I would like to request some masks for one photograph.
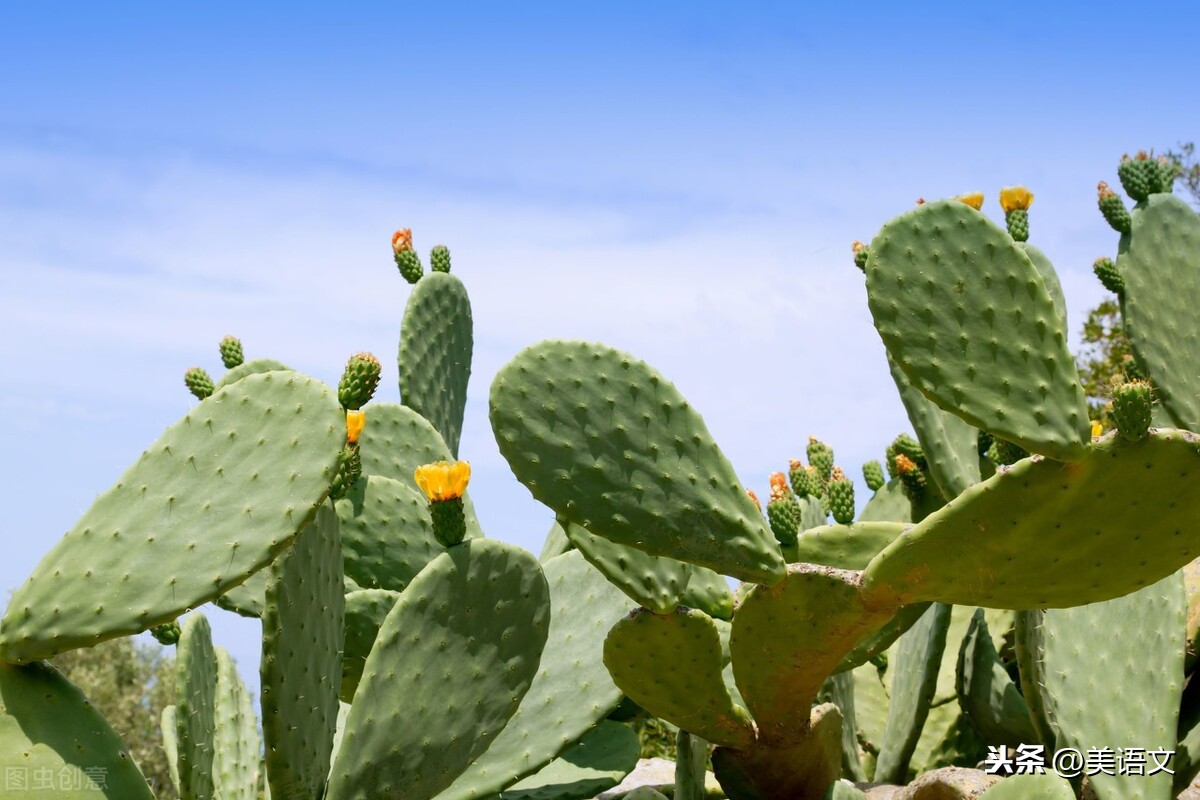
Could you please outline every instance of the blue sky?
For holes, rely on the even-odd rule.
[[[194,363],[218,373],[217,340],[239,334],[250,356],[272,356],[333,383],[349,353],[369,348],[386,361],[383,399],[396,400],[394,352],[407,287],[394,272],[388,245],[392,229],[411,226],[420,250],[444,241],[473,297],[477,347],[462,453],[474,463],[473,494],[487,533],[537,550],[550,518],[508,474],[487,428],[486,392],[495,371],[524,346],[549,336],[598,339],[631,351],[667,374],[701,412],[747,484],[765,491],[767,474],[801,452],[809,433],[829,441],[851,475],[906,426],[848,249],[916,200],[982,189],[993,216],[1000,186],[1023,182],[1033,188],[1032,238],[1056,263],[1068,297],[1072,334],[1103,292],[1089,272],[1093,258],[1115,251],[1115,238],[1095,212],[1095,183],[1114,179],[1120,153],[1200,138],[1193,56],[1176,43],[1200,15],[1190,4],[1091,4],[834,4],[815,10],[785,3],[437,4],[436,10],[365,2],[335,9],[307,4],[103,4],[0,6],[0,440],[0,499],[5,507],[0,588],[14,589],[99,492],[192,403],[180,377]],[[255,684],[257,633],[253,625],[212,611],[217,635]]]

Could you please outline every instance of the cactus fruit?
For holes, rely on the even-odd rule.
[[[1010,235],[1015,242],[1026,242],[1029,236],[1028,215],[1028,209],[1033,200],[1033,195],[1027,188],[1020,186],[1002,188],[1000,195],[1000,203],[1005,213],[1006,226]]]
[[[1146,200],[1159,183],[1158,168],[1157,162],[1151,159],[1145,151],[1139,151],[1134,158],[1130,158],[1127,154],[1122,156],[1117,171],[1122,186],[1131,198],[1139,202]]]
[[[886,482],[882,466],[878,460],[873,460],[863,464],[862,470],[865,483],[872,492],[877,491],[884,486]]]
[[[1105,219],[1112,228],[1119,233],[1127,233],[1131,230],[1132,218],[1122,199],[1112,190],[1106,182],[1101,181],[1097,187],[1099,209]]]
[[[380,380],[382,367],[378,359],[370,352],[360,352],[349,359],[340,379],[338,387],[338,397],[342,407],[348,410],[359,410],[371,400]]]
[[[914,505],[921,502],[927,489],[927,479],[923,471],[918,464],[902,453],[897,453],[894,458],[896,474],[902,485],[906,495]]]
[[[359,446],[355,443],[347,443],[339,455],[336,474],[331,485],[330,496],[335,501],[344,498],[349,490],[362,476],[362,464]]]
[[[449,248],[440,244],[433,247],[430,254],[430,267],[433,272],[449,273],[451,269],[451,262]]]
[[[1112,388],[1112,416],[1121,435],[1130,440],[1135,441],[1145,438],[1151,424],[1152,404],[1153,400],[1151,385],[1144,380],[1134,380],[1121,383]]]
[[[161,644],[165,646],[174,645],[178,643],[181,633],[181,627],[177,620],[174,620],[169,622],[154,626],[150,630],[151,635]]]
[[[402,276],[411,284],[416,284],[422,276],[424,271],[419,257],[413,247],[412,238],[412,233],[410,229],[399,229],[392,235],[392,247],[395,261]]]
[[[184,375],[184,382],[187,387],[196,398],[200,400],[204,400],[213,394],[215,389],[211,376],[203,369],[199,367],[194,367],[187,370]]]
[[[855,265],[861,270],[865,272],[866,266],[870,253],[869,248],[862,241],[856,241],[852,243],[852,252]]]
[[[834,464],[834,454],[832,448],[810,435],[807,447],[807,454],[810,465],[815,468],[823,490],[829,481]]]
[[[853,521],[855,512],[854,493],[854,485],[839,467],[833,467],[828,489],[831,513],[836,522],[843,524],[848,524]]]
[[[777,540],[784,545],[794,544],[801,527],[801,509],[795,497],[787,485],[786,478],[782,472],[775,472],[770,477],[770,497],[766,510],[771,529]]]
[[[820,495],[819,487],[810,484],[810,475],[807,469],[799,459],[790,459],[788,476],[791,487],[795,495],[800,499],[811,495]]]
[[[226,369],[232,369],[242,365],[244,361],[244,357],[242,345],[240,340],[233,336],[225,336],[219,344],[219,349],[222,361]]]
[[[1119,271],[1113,261],[1105,256],[1096,260],[1093,265],[1093,270],[1096,276],[1107,290],[1123,299],[1124,293],[1124,282]]]

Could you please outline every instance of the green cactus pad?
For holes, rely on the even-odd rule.
[[[539,563],[544,565],[550,560],[573,550],[574,546],[567,537],[561,525],[555,520],[548,532],[539,555]]]
[[[990,634],[983,609],[976,609],[960,648],[956,673],[956,689],[959,705],[984,740],[990,744],[1003,744],[1014,748],[1019,745],[1038,743],[1039,737],[1033,726],[1028,705],[1002,663]]]
[[[208,800],[214,791],[213,774],[217,665],[209,623],[202,613],[195,612],[183,621],[181,638],[177,645],[175,662],[177,767],[179,775],[181,800]]]
[[[269,580],[269,570],[264,569],[255,573],[244,582],[216,598],[215,603],[218,607],[246,617],[255,618],[261,617],[264,601],[266,586]]]
[[[277,371],[292,371],[291,368],[275,360],[266,358],[248,361],[227,371],[222,377],[216,388],[223,388],[251,375]]]
[[[604,643],[604,662],[617,685],[639,706],[677,726],[695,733],[710,742],[740,748],[750,747],[754,740],[754,727],[746,710],[734,704],[721,678],[722,658],[719,634],[712,620],[699,611],[682,608],[668,615],[657,615],[640,608],[615,625]],[[657,673],[664,653],[669,653],[679,667],[662,679]]]
[[[49,664],[37,663],[22,667],[0,664],[0,753],[4,754],[5,797],[33,800],[80,800],[100,798],[111,800],[153,800],[154,794],[118,736],[78,689]],[[14,786],[11,781],[25,778],[25,786]]]
[[[1030,710],[1030,721],[1037,734],[1036,742],[1045,745],[1048,751],[1054,751],[1057,736],[1054,726],[1049,718],[1047,709],[1041,699],[1041,691],[1038,687],[1042,684],[1045,665],[1042,658],[1043,648],[1041,632],[1042,621],[1046,612],[1040,609],[1015,611],[1013,627],[1013,649],[1018,668],[1017,676],[1023,697]]]
[[[627,597],[585,561],[582,552],[574,552],[552,559],[543,566],[550,592],[551,618],[547,642],[537,674],[515,714],[489,748],[439,796],[437,800],[468,800],[491,797],[495,792],[544,767],[559,757],[570,760],[572,745],[615,708],[622,696],[602,661],[604,641],[610,628],[633,608]]]
[[[400,596],[400,592],[381,589],[363,589],[345,594],[344,605],[345,622],[344,627],[344,645],[342,649],[342,667],[339,697],[345,703],[351,702],[360,682],[367,657],[373,647],[380,628]]]
[[[268,777],[273,796],[316,800],[323,796],[336,724],[342,663],[340,652],[344,636],[344,602],[341,549],[337,515],[328,503],[322,505],[314,521],[298,536],[291,548],[272,564],[262,622],[263,635],[261,667],[263,730]]]
[[[424,566],[445,550],[434,537],[428,501],[411,480],[406,484],[387,478],[371,475],[352,486],[346,496],[335,504],[340,524],[343,548],[345,572],[362,588],[401,591]]]
[[[893,478],[873,495],[867,503],[859,517],[859,524],[870,522],[903,522],[908,523],[912,521],[912,505],[904,490],[902,483],[898,478]]]
[[[649,554],[635,548],[615,543],[591,533],[579,525],[561,519],[560,526],[565,528],[568,539],[590,563],[637,603],[657,613],[669,613],[681,604],[698,609],[715,618],[730,619],[733,611],[733,597],[725,580],[711,570],[691,564]]]
[[[855,701],[855,679],[852,671],[845,671],[833,675],[828,678],[818,693],[817,703],[829,702],[837,706],[841,714],[843,722],[842,739],[842,758],[843,774],[856,781],[866,782],[868,778],[861,761],[857,733]]]
[[[587,800],[619,784],[636,766],[640,752],[640,744],[636,734],[627,726],[616,722],[602,721],[556,759],[534,774],[518,782],[499,795],[501,800]]]
[[[1019,443],[1031,451],[1062,460],[1075,460],[1085,453],[1090,437],[1088,410],[1063,327],[1043,278],[1026,253],[1002,230],[969,206],[953,200],[925,204],[888,222],[873,241],[867,272],[868,301],[877,327],[892,358],[915,385],[940,407],[979,427]]]
[[[563,519],[558,522],[564,529],[569,540],[591,564],[639,605],[659,614],[671,613],[680,605],[682,595],[690,577],[686,563],[672,559],[651,555],[631,547],[615,543],[591,533],[581,526]]]
[[[709,752],[709,744],[702,739],[684,730],[678,730],[676,736],[675,792],[672,800],[705,800],[705,782]]]
[[[223,800],[257,800],[255,781],[259,768],[262,746],[257,727],[257,721],[249,693],[239,677],[233,660],[223,648],[215,648],[217,667],[214,719],[214,748],[212,772],[214,785],[214,796]]]
[[[937,686],[937,680],[951,617],[951,607],[936,602],[925,613],[898,641],[893,658],[889,660],[889,672],[894,671],[890,694],[891,698],[885,732],[881,742],[873,780],[885,783],[905,783],[909,765],[924,726]]]
[[[870,612],[863,606],[859,586],[860,573],[807,564],[789,564],[786,580],[773,587],[755,586],[745,597],[734,615],[730,647],[737,684],[757,723],[760,737],[777,745],[792,745],[797,735],[803,736],[803,718],[796,720],[796,714],[806,712],[823,683],[846,654],[865,636],[886,622],[893,612]],[[715,743],[724,744],[696,729],[681,725]]]
[[[180,796],[181,792],[178,764],[178,723],[175,706],[171,704],[164,707],[161,715],[160,730],[163,742],[163,748],[167,761],[168,775],[176,796]]]
[[[864,572],[863,585],[870,605],[887,607],[922,600],[1011,609],[1065,607],[1117,597],[1159,580],[1200,555],[1200,544],[1193,535],[1200,512],[1200,498],[1194,490],[1194,475],[1200,464],[1200,438],[1183,431],[1157,430],[1140,442],[1129,442],[1111,433],[1100,439],[1084,460],[1066,465],[1045,459],[1029,458],[974,486],[904,534],[871,562]]]
[[[308,521],[327,492],[344,432],[342,413],[331,390],[315,380],[289,372],[256,375],[220,391],[198,405],[154,443],[111,489],[100,496],[66,536],[45,556],[28,581],[14,593],[0,627],[0,659],[20,663],[128,634],[168,621],[239,584],[272,560]]]
[[[490,418],[499,448],[517,477],[538,500],[597,535],[659,555],[698,564],[743,580],[774,584],[784,575],[784,560],[763,518],[707,430],[702,418],[664,377],[643,362],[607,346],[574,341],[547,341],[526,349],[499,371],[490,390]]]
[[[1109,601],[1075,608],[1047,610],[1042,620],[1041,635],[1043,669],[1039,691],[1059,734],[1058,748],[1072,747],[1086,753],[1089,748],[1137,748],[1174,750],[1182,687],[1186,605],[1182,576],[1176,573],[1135,593]],[[1143,775],[1096,775],[1089,777],[1099,797],[1119,800],[1174,797],[1170,773]],[[1122,713],[1120,709],[1136,709],[1136,713]]]
[[[915,428],[930,474],[943,496],[954,497],[981,479],[977,451],[977,429],[953,414],[943,410],[915,388],[889,355],[888,362],[890,371],[910,420]]]
[[[737,750],[719,746],[712,755],[714,771],[722,789],[731,800],[775,800],[779,798],[820,798],[841,775],[841,742],[842,720],[836,705],[826,703],[811,709],[811,715],[800,728],[805,733],[794,745],[786,747],[757,746],[748,750]]]
[[[427,800],[437,795],[489,747],[514,714],[535,676],[548,631],[550,612],[548,585],[534,557],[519,548],[490,539],[465,540],[436,558],[408,585],[382,626],[367,662],[334,764],[326,797],[331,800],[371,797],[402,797],[408,800]]]
[[[473,330],[471,307],[465,287],[457,277],[443,273],[434,273],[421,280],[411,293],[403,317],[398,358],[400,395],[403,403],[425,417],[441,434],[452,455],[457,456],[462,427],[472,360]]]
[[[1043,279],[1047,290],[1053,302],[1063,328],[1066,329],[1068,324],[1066,302],[1061,283],[1053,266],[1046,254],[1038,248],[1025,242],[1021,242],[1018,246],[1022,248]]]
[[[880,657],[906,632],[917,622],[929,607],[930,603],[914,603],[900,608],[891,619],[870,632],[855,645],[843,658],[833,672],[851,670]]]
[[[798,539],[795,549],[791,551],[797,561],[851,570],[860,570],[865,568],[872,558],[912,526],[896,522],[860,522],[848,525],[828,525],[804,531]]]
[[[980,794],[977,800],[1075,800],[1075,793],[1069,781],[1055,774],[1047,773],[1043,774],[1015,775],[1004,778]]]
[[[1122,310],[1125,329],[1139,362],[1145,366],[1159,393],[1158,398],[1179,426],[1191,430],[1200,429],[1200,371],[1195,365],[1200,364],[1200,325],[1194,324],[1200,302],[1200,217],[1183,201],[1170,194],[1153,195],[1136,213],[1127,246],[1118,258],[1117,267],[1124,279],[1125,291]]]
[[[428,420],[409,407],[390,403],[373,403],[366,411],[367,421],[360,439],[360,451],[364,475],[391,478],[406,486],[415,487],[414,474],[417,467],[440,461],[455,461],[454,457],[442,437]],[[483,536],[468,492],[463,496],[468,538]]]

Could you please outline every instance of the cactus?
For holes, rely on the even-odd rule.
[[[340,410],[329,388],[296,373],[275,372],[249,377],[225,388],[197,406],[150,447],[110,490],[101,495],[12,597],[0,631],[0,657],[11,663],[22,663],[164,623],[239,584],[271,561],[305,526],[328,491],[344,430]]]
[[[869,489],[873,492],[877,491],[885,485],[886,481],[882,465],[876,459],[865,463],[862,468],[864,480]]]
[[[614,787],[636,767],[640,746],[636,734],[628,726],[605,720],[585,735],[559,757],[534,774],[519,781],[500,794],[500,800],[588,800]],[[624,795],[625,800],[631,797],[631,793]]]
[[[840,468],[834,466],[828,489],[832,516],[838,524],[848,524],[853,521],[855,510],[853,483],[848,479]]]
[[[215,724],[217,662],[211,639],[211,629],[203,613],[194,613],[186,618],[177,647],[176,670],[176,699],[174,719],[176,726],[177,767],[181,800],[205,800],[213,794],[213,743]]]
[[[338,397],[342,407],[348,410],[359,410],[370,401],[378,385],[381,375],[381,366],[377,358],[372,353],[362,352],[350,357],[338,385]]]
[[[214,385],[210,376],[206,371],[199,367],[192,367],[185,372],[184,377],[184,383],[194,396],[199,400],[203,400],[212,395],[215,390]]]
[[[430,256],[430,265],[433,272],[449,273],[451,268],[451,262],[449,249],[444,245],[436,245],[431,249]]]
[[[438,272],[420,281],[411,294],[404,311],[398,355],[399,386],[402,402],[427,419],[442,436],[452,456],[457,457],[472,361],[473,329],[471,306],[465,287],[457,277]]]
[[[424,270],[419,257],[413,247],[411,229],[398,229],[392,236],[392,247],[395,262],[403,278],[411,284],[416,284],[422,277]]]

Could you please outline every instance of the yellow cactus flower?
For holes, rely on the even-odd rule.
[[[469,462],[458,461],[453,464],[443,461],[417,467],[414,473],[414,480],[430,501],[436,502],[461,498],[469,481],[471,470]]]
[[[852,251],[853,255],[857,256],[868,248],[863,242],[855,240],[852,244]]]
[[[1015,210],[1027,210],[1034,199],[1034,195],[1026,188],[1022,186],[1004,187],[1000,193],[1000,203],[1006,214]]]
[[[393,253],[398,254],[405,251],[413,249],[412,238],[412,233],[410,229],[399,229],[393,234],[392,241]]]
[[[361,410],[348,410],[346,413],[347,435],[347,441],[352,444],[358,442],[359,437],[365,426],[365,411]]]
[[[983,192],[971,192],[954,198],[976,210],[980,210],[985,198]]]
[[[1101,436],[1103,434],[1104,428],[1102,423],[1098,421],[1093,421],[1091,427],[1091,434],[1092,438]]]
[[[762,507],[760,502],[756,494],[751,490],[747,490],[747,494],[761,513]]]

